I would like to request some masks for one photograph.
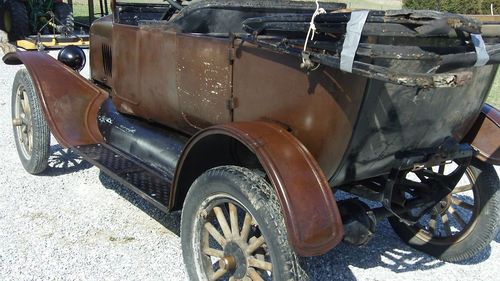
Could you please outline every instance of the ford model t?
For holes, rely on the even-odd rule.
[[[492,34],[482,34],[480,22],[463,16],[429,11],[348,11],[343,4],[285,1],[228,1],[218,0],[182,2],[169,1],[159,4],[113,3],[113,14],[92,24],[90,57],[91,77],[88,81],[77,72],[85,58],[76,47],[62,50],[58,61],[43,53],[25,52],[8,53],[3,59],[8,64],[24,64],[27,70],[20,70],[15,77],[12,99],[14,134],[21,162],[28,173],[39,174],[47,167],[50,132],[62,146],[68,147],[164,211],[182,210],[181,237],[185,264],[191,280],[296,280],[308,278],[298,257],[325,254],[342,240],[360,246],[370,241],[378,221],[387,219],[402,240],[415,248],[446,261],[460,261],[476,255],[490,243],[500,227],[500,182],[493,166],[499,163],[500,112],[485,103],[500,62],[500,38]],[[335,191],[347,192],[344,200],[335,200]]]

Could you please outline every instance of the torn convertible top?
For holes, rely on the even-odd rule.
[[[312,14],[283,14],[261,17],[249,18],[243,22],[243,29],[248,33],[239,36],[244,40],[266,48],[296,56],[307,62],[303,64],[310,70],[321,64],[369,78],[406,86],[425,88],[458,87],[465,85],[473,78],[471,68],[500,63],[500,46],[498,38],[482,38],[481,33],[482,24],[477,20],[461,15],[431,11],[398,10],[400,11],[367,11],[366,21],[363,25],[353,23],[351,18],[359,12],[334,12],[317,15],[314,20],[315,39],[307,42],[307,50],[303,50],[306,40],[306,35],[310,28]],[[403,60],[423,60],[430,65],[427,72],[407,72],[403,69],[390,68],[388,61],[401,61]],[[341,54],[351,50],[355,57],[346,68],[345,59]],[[360,36],[352,38],[352,32],[359,32]],[[354,25],[361,26],[359,30],[353,29]]]

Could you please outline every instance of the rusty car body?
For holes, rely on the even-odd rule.
[[[354,244],[367,244],[378,220],[389,217],[408,228],[418,225],[426,214],[432,213],[443,200],[453,201],[453,190],[472,164],[492,166],[499,164],[499,112],[485,103],[500,62],[499,37],[485,37],[482,48],[472,43],[471,36],[481,33],[481,23],[466,17],[427,11],[373,11],[369,13],[351,72],[339,69],[344,38],[351,16],[343,4],[320,4],[329,13],[316,16],[316,38],[304,40],[317,6],[313,3],[278,1],[233,1],[211,0],[184,4],[170,0],[162,4],[113,3],[113,14],[97,20],[91,27],[90,65],[91,77],[88,81],[71,68],[43,53],[21,52],[6,54],[4,61],[10,64],[25,63],[51,132],[60,144],[71,149],[164,211],[180,210],[189,203],[189,190],[205,172],[223,166],[242,167],[261,175],[277,197],[292,251],[302,257],[325,254],[343,239]],[[221,261],[204,275],[190,272],[191,278],[216,280],[225,274],[259,281],[265,271],[277,281],[282,275],[274,271],[277,266],[259,263],[251,256],[238,263],[239,250],[229,255],[226,229],[214,207],[225,240],[219,252],[210,252]],[[363,198],[380,202],[382,207],[372,208],[358,200],[335,200],[335,190],[342,190]],[[499,204],[498,181],[488,186],[492,204]],[[478,210],[462,230],[447,235],[457,237],[468,231],[480,215]],[[482,51],[488,53],[488,61],[478,65],[478,54]],[[443,166],[453,162],[458,168],[445,175]],[[267,253],[261,262],[272,264],[277,258]],[[230,203],[225,215],[237,218]],[[409,184],[408,174],[415,174],[420,179]],[[242,201],[229,201],[250,212]],[[293,273],[292,279],[305,278],[303,274]],[[306,41],[310,42],[306,52],[301,49]],[[433,255],[447,259],[446,252]],[[188,263],[195,257],[184,253]],[[14,118],[16,127],[23,123]],[[432,166],[439,166],[439,172],[433,171]]]

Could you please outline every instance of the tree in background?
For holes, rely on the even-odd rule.
[[[494,14],[500,14],[500,0],[403,0],[403,3],[406,8],[417,9],[428,9],[446,11],[454,13],[471,14],[491,14],[491,4],[495,5],[494,6]]]

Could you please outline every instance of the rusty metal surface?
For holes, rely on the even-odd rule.
[[[332,176],[339,165],[350,140],[364,94],[367,79],[328,68],[322,67],[317,70],[307,74],[302,70],[294,57],[257,48],[250,44],[245,44],[237,49],[237,54],[234,64],[234,95],[239,105],[234,111],[234,121],[269,120],[284,124],[290,128],[292,134],[304,144],[315,158],[328,178]]]
[[[97,126],[97,115],[99,107],[108,96],[105,92],[92,84],[76,72],[56,60],[47,54],[39,52],[17,52],[8,54],[3,58],[5,63],[24,63],[33,81],[37,93],[39,97],[48,123],[51,131],[60,144],[66,147],[72,147],[78,145],[82,145],[93,144],[103,142],[103,138]]]
[[[92,24],[90,32],[92,39],[90,42],[90,64],[91,78],[109,87],[112,87],[112,78],[111,73],[108,72],[104,66],[106,59],[105,52],[108,48],[109,52],[112,45],[112,27],[113,25],[111,16],[107,16],[97,20]]]
[[[464,141],[469,143],[479,151],[478,158],[491,164],[496,165],[500,165],[500,111],[492,106],[485,104],[482,109],[481,113],[473,127],[469,133],[465,138]]]
[[[290,241],[292,246],[299,255],[304,256],[322,255],[339,243],[343,235],[343,228],[339,212],[331,189],[321,169],[306,147],[283,127],[267,122],[236,122],[208,128],[191,139],[184,151],[177,168],[172,193],[171,206],[185,187],[191,182],[184,182],[181,177],[188,160],[186,160],[198,142],[210,136],[219,135],[229,136],[239,141],[255,153],[276,190],[284,215]],[[200,162],[208,160],[198,159]]]
[[[140,64],[140,57],[138,54],[138,48],[140,41],[139,36],[138,27],[134,26],[121,25],[115,23],[113,26],[113,40],[112,49],[113,62],[112,77],[114,77],[112,93],[113,101],[118,110],[124,113],[136,115],[140,116],[137,110],[143,98],[140,94],[140,83],[141,75],[139,66]]]
[[[226,123],[231,121],[231,115],[227,106],[227,102],[231,96],[231,69],[229,63],[229,51],[230,43],[228,39],[211,38],[204,36],[199,36],[191,34],[178,34],[176,50],[177,52],[177,92],[179,99],[179,104],[182,111],[183,117],[193,128],[198,129],[206,128],[211,125]]]
[[[137,53],[140,58],[139,70],[141,74],[140,86],[141,102],[137,109],[148,119],[185,131],[189,128],[182,117],[179,105],[179,98],[177,93],[176,70],[176,41],[175,34],[170,32],[161,32],[154,27],[146,28],[139,28],[140,38],[139,49]]]

